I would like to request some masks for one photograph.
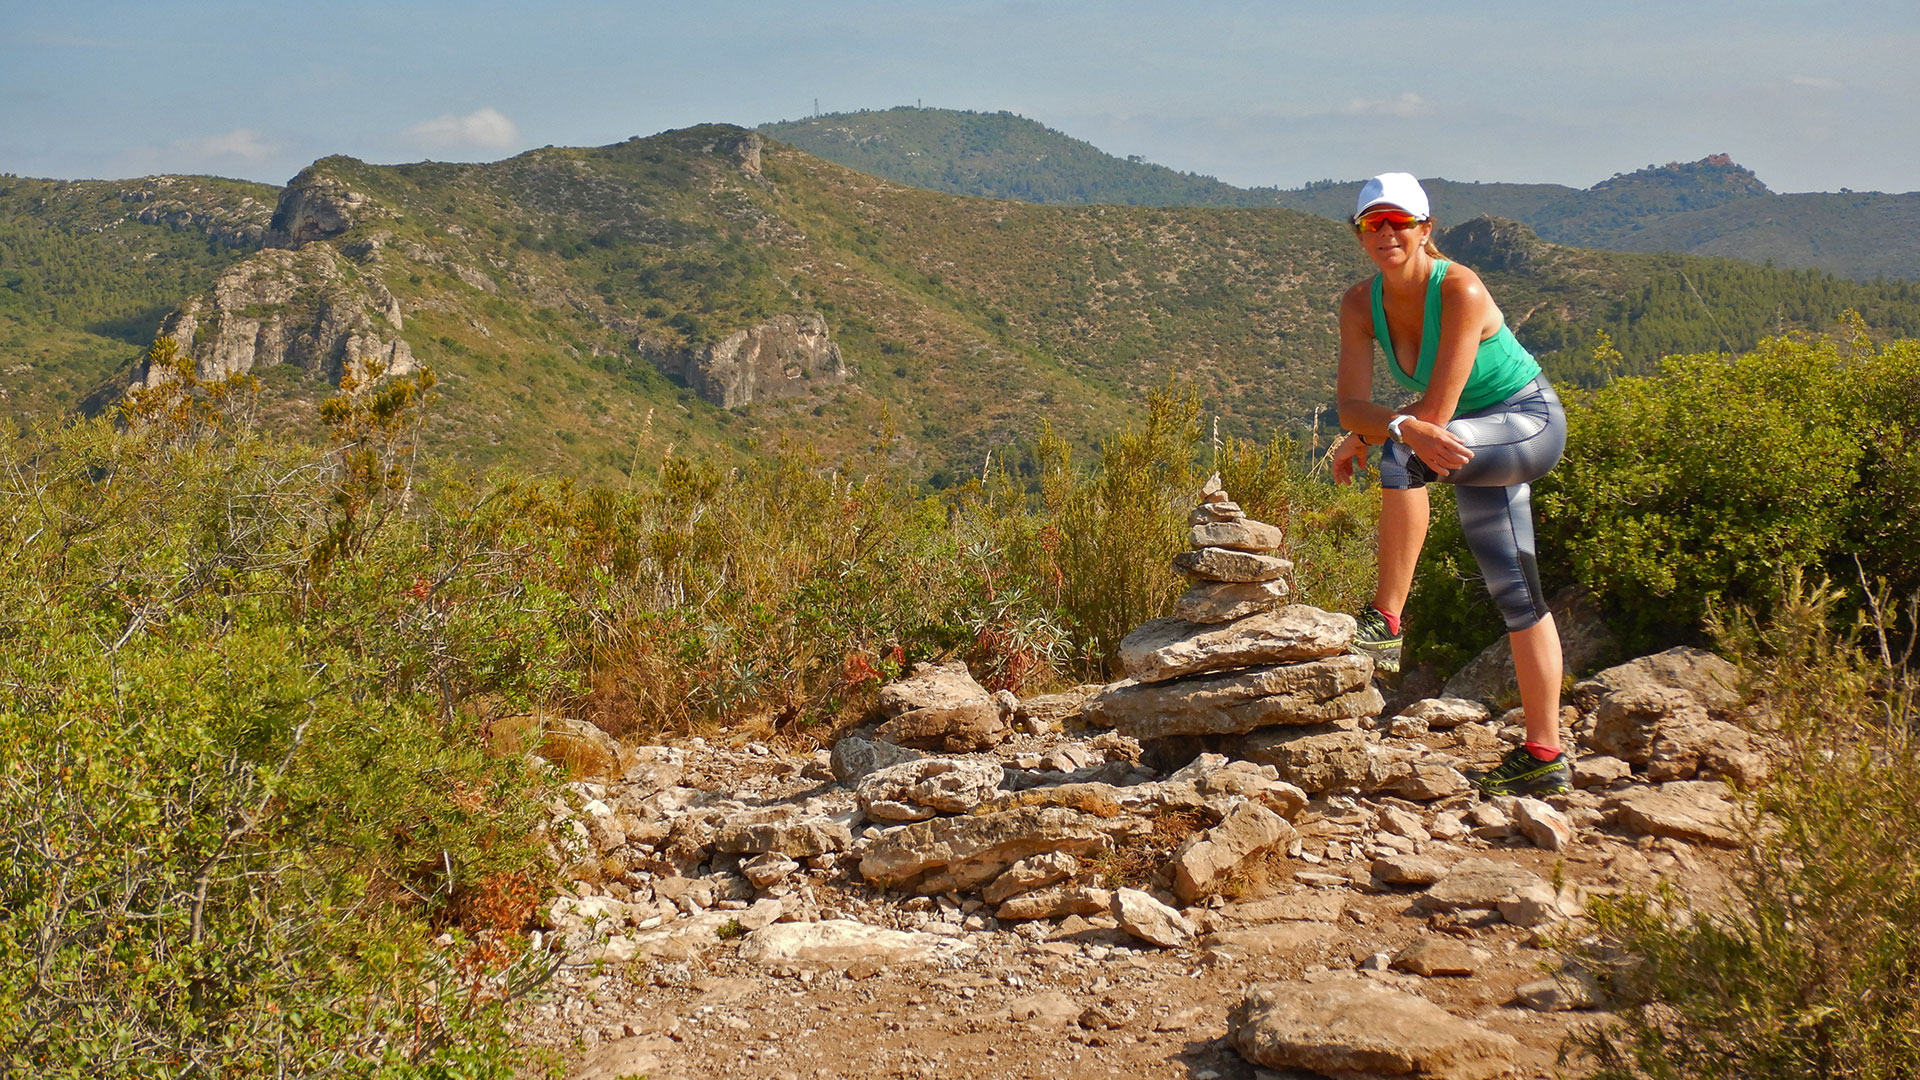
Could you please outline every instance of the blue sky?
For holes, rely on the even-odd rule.
[[[1106,149],[1246,185],[1286,185],[1400,169],[1455,179],[1551,182],[1582,186],[1653,163],[1729,153],[1775,190],[1920,190],[1920,3],[1873,0],[1835,4],[1751,2],[1314,2],[1052,3],[1009,0],[623,3],[265,3],[0,0],[0,171],[70,179],[194,171],[282,183],[315,157],[338,152],[377,162],[496,159],[543,144],[594,145],[701,122],[757,123],[833,111],[907,104],[1018,112]]]

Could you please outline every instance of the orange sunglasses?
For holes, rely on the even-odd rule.
[[[1354,219],[1353,224],[1357,231],[1372,232],[1388,227],[1398,231],[1412,228],[1424,220],[1399,209],[1386,209],[1367,212]]]

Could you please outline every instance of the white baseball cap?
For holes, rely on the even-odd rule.
[[[1365,182],[1360,190],[1354,215],[1355,220],[1372,207],[1382,204],[1396,206],[1423,220],[1430,218],[1430,206],[1427,194],[1414,176],[1404,172],[1389,172],[1374,177]]]

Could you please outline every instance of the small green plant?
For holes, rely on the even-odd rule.
[[[1769,1080],[1810,1077],[1899,1078],[1920,1075],[1920,877],[1914,869],[1920,826],[1911,809],[1920,797],[1920,703],[1911,674],[1912,640],[1897,648],[1896,622],[1914,611],[1896,612],[1876,588],[1862,617],[1849,617],[1840,591],[1790,574],[1767,621],[1736,613],[1717,622],[1718,635],[1747,673],[1760,700],[1777,720],[1788,751],[1786,765],[1758,796],[1732,891],[1721,901],[1695,906],[1674,889],[1597,901],[1592,909],[1601,937],[1575,953],[1617,1003],[1619,1023],[1591,1028],[1568,1048],[1593,1060],[1599,1080],[1681,1077]]]
[[[729,941],[742,937],[748,932],[738,919],[730,919],[716,929],[715,933],[720,940]]]

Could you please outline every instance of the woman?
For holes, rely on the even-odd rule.
[[[1379,273],[1347,289],[1341,303],[1337,393],[1341,425],[1349,432],[1333,453],[1335,481],[1349,483],[1371,446],[1382,445],[1378,583],[1371,610],[1362,613],[1356,645],[1396,671],[1402,635],[1400,617],[1429,524],[1428,481],[1453,484],[1463,532],[1509,632],[1526,722],[1526,741],[1489,772],[1468,774],[1476,787],[1491,794],[1546,794],[1572,789],[1571,761],[1561,748],[1558,718],[1562,665],[1560,642],[1536,572],[1529,483],[1552,468],[1564,450],[1566,427],[1561,405],[1532,357],[1516,340],[1475,272],[1444,260],[1431,241],[1433,227],[1427,195],[1412,174],[1387,172],[1363,185],[1352,221],[1356,236]],[[1373,402],[1374,342],[1380,343],[1395,381],[1420,396],[1396,409]]]

